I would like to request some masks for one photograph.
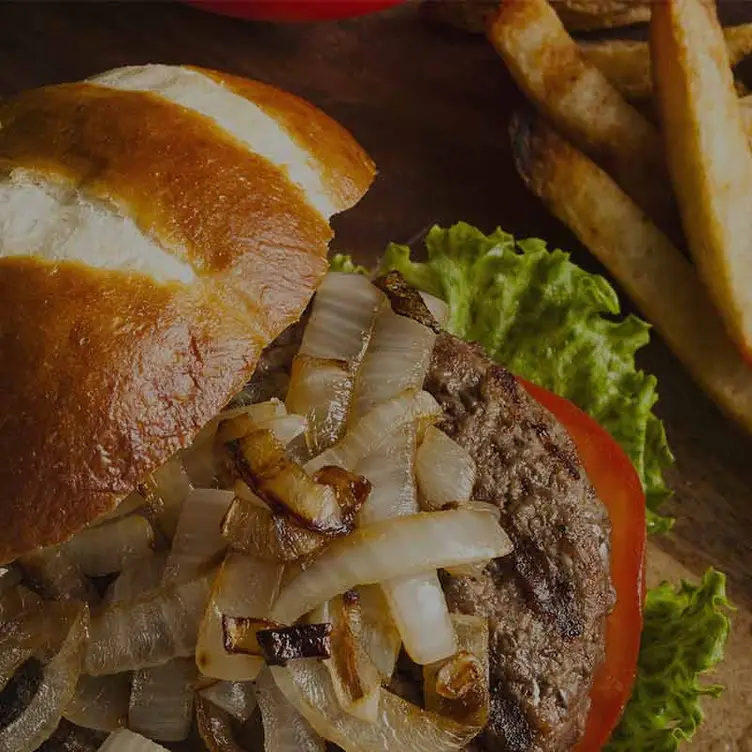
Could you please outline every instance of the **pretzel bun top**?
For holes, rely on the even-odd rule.
[[[0,519],[0,564],[30,551],[64,540],[115,506],[145,477],[183,447],[249,378],[264,347],[300,316],[327,269],[328,218],[358,202],[373,180],[375,166],[347,131],[307,102],[265,84],[197,68],[152,65],[114,69],[87,81],[32,90],[0,104]]]

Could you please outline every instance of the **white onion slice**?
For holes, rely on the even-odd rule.
[[[427,709],[466,725],[482,728],[487,724],[490,708],[489,681],[489,627],[487,618],[473,615],[452,614],[452,622],[458,638],[458,652],[449,658],[423,667],[425,705]]]
[[[135,491],[126,497],[111,511],[99,517],[92,525],[93,526],[104,524],[117,520],[130,515],[138,511],[148,504],[146,500],[139,492]]]
[[[183,505],[173,540],[171,551],[164,569],[163,578],[164,582],[185,582],[198,576],[206,566],[226,548],[226,542],[221,533],[221,523],[234,497],[233,492],[214,489],[195,489],[190,492]]]
[[[226,559],[215,582],[210,599],[201,623],[196,650],[196,661],[199,669],[205,676],[228,681],[247,681],[255,679],[264,662],[258,655],[231,654],[225,649],[222,625],[222,616],[264,619],[268,616],[271,606],[279,590],[283,567],[277,563],[253,559],[239,554],[229,554]]]
[[[420,295],[429,311],[441,328],[444,328],[449,318],[449,308],[446,302],[426,292],[420,291]]]
[[[363,459],[356,465],[355,472],[367,478],[371,485],[371,491],[359,514],[359,524],[363,526],[389,518],[414,514],[418,512],[418,504],[415,484],[414,465],[416,446],[416,429],[414,424],[407,424],[398,428],[374,451]]]
[[[324,752],[326,745],[324,740],[313,730],[308,722],[288,701],[277,686],[268,668],[266,668],[259,674],[256,684],[256,688],[264,729],[264,752]]]
[[[138,734],[128,730],[123,729],[113,733],[108,737],[100,748],[98,752],[168,752],[165,748]]]
[[[53,644],[57,636],[57,622],[60,617],[66,615],[64,609],[70,605],[54,603],[45,608],[41,606],[19,614],[13,619],[3,624],[0,633],[0,691],[2,691],[16,672],[29,658]],[[51,621],[51,627],[46,626],[47,619]]]
[[[303,355],[322,359],[352,362],[359,360],[367,346],[376,312],[383,299],[382,293],[372,285],[369,279],[363,276],[331,271],[323,280],[317,291],[299,352]]]
[[[270,669],[277,685],[288,700],[319,734],[338,745],[346,752],[392,752],[405,750],[411,752],[452,752],[463,749],[478,732],[477,728],[469,728],[427,711],[422,710],[388,691],[383,690],[378,721],[372,724],[344,712],[340,707],[325,667],[316,661],[302,660],[291,662],[286,668],[274,667]]]
[[[418,449],[416,457],[416,473],[423,508],[427,510],[436,510],[448,503],[468,501],[471,497],[476,477],[476,465],[468,451],[440,430],[432,426],[426,430],[424,439]]]
[[[242,415],[246,415],[252,424],[258,424],[279,417],[284,417],[287,413],[285,404],[279,400],[273,399],[268,401],[238,407],[222,411],[209,421],[199,432],[195,437],[192,446],[184,453],[188,453],[206,443],[212,444],[215,438],[219,424]]]
[[[390,433],[407,423],[416,423],[419,435],[425,427],[441,415],[441,408],[433,397],[426,391],[404,393],[376,407],[354,423],[340,442],[311,460],[306,465],[306,470],[313,472],[327,465],[336,465],[352,471],[360,460],[377,449]]]
[[[61,546],[51,546],[23,556],[18,560],[26,578],[43,597],[54,600],[76,600],[91,603],[97,603],[99,598],[91,582]]]
[[[128,726],[133,730],[157,741],[175,742],[187,739],[190,729],[193,712],[193,685],[197,678],[195,662],[189,658],[178,658],[156,667],[136,672],[133,676],[128,714]]]
[[[62,546],[65,555],[69,556],[72,562],[77,565],[84,574],[91,577],[103,576],[120,571],[135,561],[145,557],[151,553],[154,542],[154,532],[148,521],[139,515],[135,514],[117,520],[81,531]]]
[[[362,625],[362,615],[357,591],[351,591],[335,598],[314,610],[308,618],[311,623],[331,623],[331,657],[323,661],[330,675],[335,693],[343,710],[371,723],[376,721],[381,692],[381,675],[366,652],[361,641]]]
[[[362,626],[360,637],[361,643],[382,677],[383,682],[387,684],[391,680],[401,647],[401,638],[392,616],[382,588],[377,585],[368,585],[357,588],[360,601]]]
[[[112,732],[127,725],[128,709],[131,685],[131,676],[128,672],[110,676],[94,677],[82,674],[79,678],[73,698],[67,705],[63,714],[68,721],[83,728]]]
[[[422,324],[385,307],[376,320],[373,335],[356,380],[353,401],[353,418],[361,417],[378,405],[396,397],[405,391],[422,389],[436,337],[434,332]]]
[[[229,544],[232,550],[260,559],[280,562],[293,561],[312,554],[328,542],[329,538],[324,535],[300,526],[283,516],[273,514],[264,503],[248,490],[243,497],[235,498],[222,522],[222,535]]]
[[[351,402],[354,379],[351,366],[345,361],[319,359],[298,354],[292,364],[290,383],[286,399],[286,403],[290,411],[306,416],[309,429],[306,438],[309,452],[314,455],[319,454],[339,440],[344,432]]]
[[[76,614],[69,620],[67,633],[59,650],[49,663],[45,666],[42,681],[36,693],[22,713],[9,724],[0,730],[0,749],[4,752],[32,752],[51,736],[58,724],[65,708],[73,696],[81,670],[85,649],[85,644],[89,619],[89,609],[84,603],[75,608]]]
[[[173,457],[157,469],[148,481],[140,485],[139,489],[145,493],[153,507],[157,507],[156,518],[161,530],[169,539],[173,537],[183,503],[191,489],[191,480],[178,457]]]
[[[394,578],[382,583],[383,589],[406,651],[412,660],[420,666],[443,659],[453,654],[457,649],[456,635],[451,621],[445,597],[439,581],[437,572],[431,572]]]
[[[183,584],[166,586],[145,593],[132,602],[108,604],[91,622],[90,637],[85,664],[86,673],[93,675],[113,674],[155,666],[177,657],[186,657],[193,654],[200,621],[206,606],[213,576],[209,575]]]
[[[309,424],[308,443],[311,453],[318,454],[339,440],[344,430],[352,397],[355,373],[367,347],[376,313],[383,299],[382,295],[366,278],[340,273],[329,273],[316,293],[299,352],[293,360],[291,379],[286,400],[288,410],[307,416]]]
[[[420,665],[436,661],[455,653],[456,639],[443,592],[435,571],[400,577],[381,583],[406,650],[412,659]],[[365,525],[394,517],[418,513],[418,507],[414,473],[416,434],[415,426],[408,423],[389,436],[378,449],[357,465],[357,471],[367,477],[372,484],[372,490],[360,513],[361,524]]]
[[[196,724],[199,734],[208,752],[248,752],[235,741],[232,716],[223,709],[199,695],[196,697],[195,708]]]
[[[105,602],[112,603],[133,600],[147,591],[155,588],[160,584],[169,552],[152,552],[146,557],[136,561],[122,571],[110,586],[107,591],[104,598]]]
[[[200,691],[200,695],[242,723],[248,720],[257,706],[257,698],[253,682],[239,682],[219,681]]]
[[[18,585],[3,594],[0,598],[0,626],[16,618],[24,612],[28,610],[41,607],[43,601],[37,594],[22,585]]]
[[[497,524],[488,524],[491,518],[487,512],[459,509],[432,513],[425,513],[383,521],[357,530],[349,536],[335,540],[312,564],[284,587],[271,612],[271,618],[282,623],[291,623],[320,604],[359,585],[376,583],[402,576],[503,556],[512,550],[511,541]]]

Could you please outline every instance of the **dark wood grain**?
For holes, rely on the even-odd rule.
[[[513,170],[506,132],[507,119],[519,97],[499,60],[482,38],[420,22],[413,6],[355,21],[291,26],[252,24],[214,16],[174,3],[4,3],[0,3],[0,97],[23,88],[84,77],[113,66],[149,62],[188,63],[218,68],[271,82],[308,98],[350,128],[375,159],[381,173],[374,188],[359,206],[336,221],[335,249],[351,252],[361,261],[373,262],[389,240],[409,241],[431,224],[466,220],[488,230],[498,225],[521,235],[533,234],[571,251],[575,260],[590,269],[601,270],[568,232],[527,193]],[[752,440],[727,421],[692,382],[663,344],[657,339],[641,354],[640,365],[659,376],[661,399],[657,410],[664,419],[678,460],[670,478],[677,495],[668,506],[678,519],[674,534],[653,543],[695,575],[714,564],[729,573],[731,595],[741,606],[752,606]],[[742,3],[724,3],[723,15],[735,21],[752,18],[752,6]],[[752,717],[752,702],[748,693],[733,700]],[[752,636],[743,633],[738,651],[752,650]],[[749,630],[748,622],[740,620],[740,630]]]

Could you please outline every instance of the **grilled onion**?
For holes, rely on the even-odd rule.
[[[60,721],[64,709],[73,696],[80,673],[85,650],[89,613],[88,607],[84,604],[75,605],[71,604],[66,619],[67,632],[58,651],[44,668],[40,685],[30,702],[21,714],[0,730],[0,748],[5,752],[32,752],[51,736]]]
[[[359,523],[364,526],[385,519],[418,513],[418,505],[414,472],[415,468],[414,464],[416,445],[416,427],[412,424],[407,424],[398,428],[374,451],[359,462],[356,467],[356,472],[368,479],[371,485],[371,491],[359,514]]]
[[[260,673],[256,684],[256,688],[264,729],[264,752],[324,752],[326,746],[324,740],[313,730],[308,722],[288,701],[277,686],[268,668]]]
[[[344,431],[352,398],[354,378],[350,365],[346,361],[321,359],[298,354],[293,361],[289,388],[286,399],[288,409],[306,416],[309,428],[307,436],[307,444],[309,456],[319,454],[340,439]]]
[[[456,651],[456,641],[444,595],[435,572],[425,572],[419,574],[400,577],[382,583],[392,614],[407,652],[417,664],[429,663],[445,658]],[[409,424],[398,429],[385,440],[378,449],[359,463],[356,469],[372,481],[371,493],[360,514],[361,523],[365,525],[394,517],[418,513],[418,506],[414,475],[416,436],[415,425]]]
[[[368,344],[376,313],[383,297],[367,278],[340,273],[330,273],[324,280],[315,297],[300,349],[293,361],[291,379],[286,400],[289,411],[307,416],[309,424],[308,443],[313,454],[317,454],[336,442],[342,435],[350,406],[355,373]]]
[[[466,725],[482,728],[487,724],[490,708],[489,683],[489,636],[488,619],[475,615],[452,614],[452,621],[457,634],[459,651],[449,659],[423,667],[425,704],[427,709]]]
[[[165,748],[136,733],[125,729],[122,729],[111,734],[100,748],[98,752],[168,752]]]
[[[152,476],[139,486],[139,492],[146,500],[149,507],[152,511],[154,521],[162,532],[170,539],[173,537],[183,503],[191,489],[191,481],[178,457],[174,457],[156,469]]]
[[[147,591],[156,588],[161,581],[165,565],[170,552],[152,552],[147,556],[134,562],[119,575],[110,586],[104,597],[105,602],[113,603],[133,600]]]
[[[91,582],[74,562],[69,554],[60,546],[52,546],[24,555],[19,561],[26,580],[45,598],[55,600],[73,600],[97,603],[99,598]]]
[[[422,665],[440,660],[453,654],[457,648],[456,636],[450,617],[445,597],[436,572],[432,571],[393,578],[381,583],[406,651],[415,663]]]
[[[263,619],[267,618],[273,602],[278,592],[283,569],[279,564],[250,558],[239,554],[229,554],[226,559],[214,584],[210,600],[202,620],[196,648],[196,659],[199,670],[206,676],[229,681],[245,681],[254,680],[264,661],[258,656],[227,653],[222,626],[223,616]]]
[[[200,695],[242,723],[248,720],[257,706],[257,699],[254,684],[250,682],[235,682],[219,681],[200,691]]]
[[[335,598],[315,610],[310,617],[313,621],[329,622],[331,626],[331,657],[324,661],[331,677],[335,693],[343,710],[371,723],[376,721],[381,691],[381,676],[365,650],[361,641],[362,625],[362,614],[357,592],[351,591]]]
[[[481,511],[459,509],[432,513],[425,513],[383,521],[355,531],[348,537],[335,540],[312,564],[284,587],[271,612],[271,618],[283,623],[292,623],[303,614],[335,596],[359,585],[376,583],[402,576],[503,556],[512,550],[510,540],[498,525],[489,524],[489,514]]]
[[[247,752],[235,741],[232,725],[232,719],[230,714],[210,701],[198,695],[195,700],[195,707],[196,725],[200,736],[209,752]]]
[[[404,392],[393,399],[379,405],[356,421],[339,442],[307,463],[306,470],[313,472],[327,465],[339,466],[352,471],[358,462],[378,448],[388,435],[404,424],[415,423],[420,434],[425,427],[437,419],[441,413],[441,408],[433,397],[426,391]]]
[[[401,647],[401,637],[392,617],[389,607],[381,587],[377,585],[367,585],[357,588],[361,611],[361,629],[360,640],[367,654],[381,675],[383,682],[387,683],[391,680]]]
[[[163,578],[165,582],[184,582],[197,577],[206,566],[225,549],[226,543],[221,533],[221,522],[234,497],[233,492],[213,489],[195,489],[189,493],[183,505],[173,540],[172,548],[164,569]]]
[[[156,667],[136,672],[133,676],[128,714],[128,724],[131,729],[148,737],[160,741],[175,742],[185,740],[189,734],[193,713],[193,685],[197,678],[195,661],[189,658],[178,658]]]
[[[282,444],[276,439],[271,431],[261,429],[229,443],[228,448],[233,457],[236,468],[242,480],[275,511],[292,516],[300,524],[315,531],[333,534],[340,534],[348,532],[335,488],[315,481],[303,468],[288,457]]]
[[[329,538],[323,534],[301,527],[282,515],[273,514],[265,504],[259,500],[255,503],[249,499],[237,497],[232,503],[222,523],[222,534],[233,550],[253,557],[271,561],[286,562],[310,555],[327,543]]]
[[[388,691],[383,691],[377,723],[371,724],[344,712],[339,704],[324,666],[315,661],[297,661],[284,668],[274,666],[270,670],[276,683],[287,699],[320,735],[340,746],[346,752],[392,752],[396,750],[409,750],[413,752],[450,752],[463,749],[480,730],[475,727],[467,727],[427,711],[422,710]]]
[[[110,676],[94,677],[81,674],[73,697],[66,707],[63,714],[66,719],[80,727],[111,732],[125,726],[128,718],[128,709],[131,685],[131,676],[128,672]]]
[[[467,450],[438,429],[432,426],[426,430],[424,439],[417,452],[416,461],[416,473],[423,509],[430,510],[439,509],[447,503],[468,501],[471,497],[475,482],[476,472],[475,462]]]
[[[61,547],[63,553],[87,576],[98,577],[120,571],[135,561],[150,555],[154,541],[154,532],[148,521],[140,515],[134,514],[81,531]]]
[[[436,337],[435,332],[418,322],[394,312],[388,307],[378,315],[371,341],[358,374],[353,398],[353,416],[357,418],[363,416],[377,405],[394,398],[405,391],[422,389]]]
[[[22,585],[17,585],[4,593],[0,598],[0,626],[14,619],[27,610],[38,607],[42,604],[42,599],[35,593]]]
[[[211,585],[212,575],[182,584],[165,586],[145,593],[132,602],[108,604],[91,622],[90,638],[85,663],[85,672],[92,675],[112,674],[155,666],[177,657],[187,657],[193,653],[201,617],[205,609]]]
[[[371,332],[372,323],[383,297],[366,277],[331,271],[325,278],[317,291],[299,352],[304,356],[352,362],[359,360],[365,351]]]

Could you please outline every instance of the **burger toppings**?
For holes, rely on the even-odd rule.
[[[246,406],[244,394],[200,431],[192,446],[147,478],[117,509],[64,544],[35,553],[0,573],[1,616],[13,626],[3,636],[5,683],[31,659],[41,665],[40,684],[20,716],[2,730],[7,735],[45,715],[37,736],[16,734],[10,752],[27,752],[53,732],[62,714],[84,728],[113,732],[107,743],[115,752],[155,749],[145,738],[170,743],[187,739],[195,711],[198,732],[212,751],[240,752],[237,724],[249,723],[258,702],[268,751],[323,750],[326,739],[348,750],[453,750],[462,747],[479,731],[488,712],[488,627],[481,617],[451,617],[437,570],[482,564],[511,552],[511,543],[499,525],[497,509],[470,503],[476,468],[470,455],[432,425],[442,413],[435,399],[422,389],[445,305],[415,291],[393,274],[375,284],[360,276],[332,273],[326,278],[311,307],[285,398]],[[412,660],[425,668],[426,710],[387,690],[402,645]],[[58,652],[38,609],[57,623],[70,623]],[[29,582],[45,597],[69,602],[45,603],[24,588]],[[117,731],[125,725],[142,735]],[[96,607],[90,621],[86,604]]]
[[[111,732],[125,726],[128,720],[129,701],[131,690],[131,673],[122,673],[96,677],[83,674],[79,677],[74,696],[65,709],[64,716],[67,720],[79,727],[101,731]]]
[[[17,715],[3,719],[0,729],[0,749],[10,752],[32,752],[53,734],[67,706],[73,697],[82,668],[86,645],[89,610],[85,604],[77,603],[49,604],[42,623],[35,624],[35,633],[52,631],[44,636],[50,640],[45,644],[30,644],[29,640],[35,640],[26,630],[21,629],[14,639],[13,624],[4,626],[2,639],[9,644],[2,646],[2,655],[17,651],[19,643],[27,645],[34,657],[30,661],[45,660],[32,692],[28,692],[28,702]],[[17,686],[15,690],[17,696],[24,696]],[[6,677],[1,686],[8,690]]]

